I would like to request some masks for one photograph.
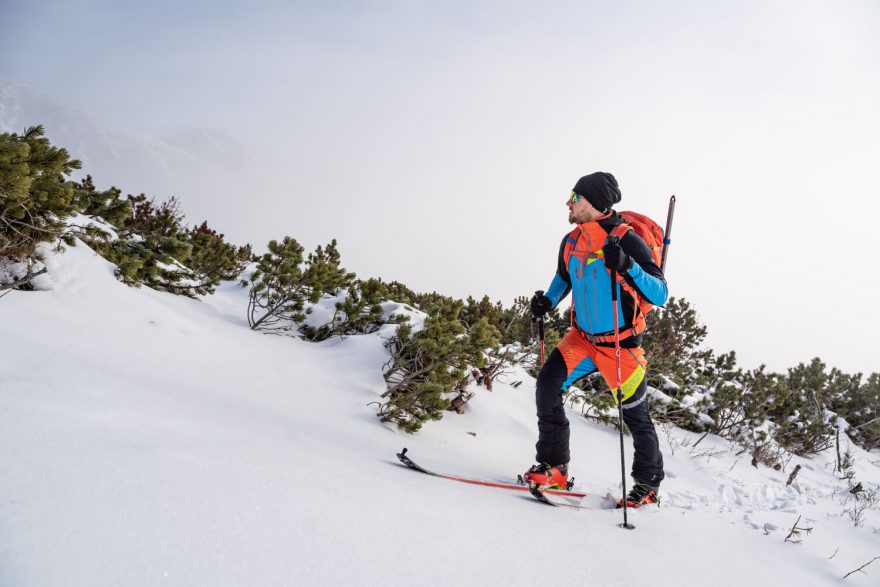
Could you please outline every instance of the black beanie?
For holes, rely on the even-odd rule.
[[[610,209],[621,200],[621,193],[616,179],[612,174],[605,172],[596,172],[580,178],[572,190],[578,194],[585,197],[597,210],[604,211]]]

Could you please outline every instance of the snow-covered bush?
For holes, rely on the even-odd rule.
[[[142,285],[190,296],[210,293],[220,280],[235,278],[251,256],[250,246],[236,247],[225,242],[222,235],[209,228],[206,222],[192,230],[185,227],[175,198],[158,205],[143,195],[122,197],[120,189],[97,190],[90,176],[78,183],[64,179],[81,164],[71,159],[65,149],[52,146],[43,135],[43,127],[28,128],[23,135],[0,133],[0,262],[4,268],[0,281],[0,289],[28,289],[35,277],[46,272],[36,248],[40,243],[75,244],[77,238],[86,242],[101,255],[117,265],[117,277],[131,285]]]
[[[209,227],[207,222],[192,228],[185,227],[177,198],[172,198],[158,205],[144,195],[121,197],[121,191],[114,187],[102,192],[96,191],[88,176],[77,191],[84,215],[89,217],[99,225],[104,222],[111,230],[96,229],[95,222],[82,227],[78,236],[108,260],[117,265],[116,275],[124,283],[135,286],[145,286],[191,297],[211,293],[220,281],[234,279],[241,273],[252,255],[250,245],[238,247],[226,242],[223,235]]]
[[[44,136],[43,126],[27,128],[22,135],[14,133],[0,133],[0,261],[4,267],[0,275],[0,289],[29,289],[34,278],[46,271],[36,247],[41,243],[69,242],[66,219],[77,212],[75,183],[64,178],[81,166],[79,161],[70,159],[69,153],[65,149],[52,146]]]
[[[342,293],[333,305],[333,313],[325,323],[315,326],[306,323],[300,327],[299,332],[307,339],[313,341],[325,340],[331,337],[375,333],[386,323],[401,323],[403,317],[392,317],[386,320],[381,303],[390,299],[384,283],[379,279],[372,278],[365,281],[358,280],[347,290]]]
[[[393,422],[404,431],[415,432],[427,421],[441,419],[444,411],[452,405],[449,395],[461,390],[468,380],[469,368],[482,366],[485,361],[484,352],[498,344],[497,331],[484,317],[468,327],[459,318],[464,305],[461,301],[436,297],[431,299],[432,307],[422,329],[416,330],[409,324],[400,324],[395,335],[386,342],[392,356],[383,368],[388,390],[382,394],[383,402],[378,402],[379,410],[378,415],[383,422]]]
[[[306,302],[317,303],[324,294],[336,295],[340,289],[351,287],[355,276],[345,271],[340,264],[340,256],[335,239],[325,247],[319,246],[307,259],[303,258],[304,249],[294,238],[287,236],[280,242],[273,240],[268,245],[268,251],[257,259],[256,267],[250,277],[250,293],[247,319],[251,329],[258,330],[290,332],[299,330],[305,317],[304,308]]]

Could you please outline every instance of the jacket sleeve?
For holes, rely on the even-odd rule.
[[[624,252],[633,258],[634,262],[632,266],[624,277],[627,283],[632,287],[645,299],[655,306],[663,306],[668,298],[668,287],[662,271],[654,261],[649,249],[645,243],[634,231],[630,230],[621,240],[621,246]]]
[[[566,235],[561,242],[559,250],[558,259],[557,271],[545,295],[552,301],[554,309],[567,296],[571,289],[571,282],[569,273],[564,261],[564,249],[568,235]]]

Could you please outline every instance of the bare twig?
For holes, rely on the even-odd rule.
[[[796,544],[802,542],[802,540],[800,537],[800,532],[806,532],[808,536],[814,528],[808,527],[803,527],[805,528],[798,527],[798,522],[799,523],[802,516],[799,516],[788,535],[783,542],[791,542]]]
[[[836,445],[837,463],[835,471],[838,472],[841,470],[841,464],[840,445],[839,438],[840,432],[839,427],[836,431]]]
[[[843,577],[844,579],[848,577],[850,575],[856,572],[861,572],[864,574],[868,574],[863,572],[865,571],[861,570],[863,569],[870,564],[876,560],[880,559],[880,556],[877,556],[860,567],[848,573]]]
[[[708,429],[694,444],[692,448],[694,448],[711,433]]]
[[[0,291],[9,289],[13,289],[21,285],[28,283],[38,276],[47,272],[49,268],[45,267],[38,272],[32,273],[29,269],[26,276],[22,278],[12,282],[5,284],[0,285]]]
[[[797,464],[795,468],[790,475],[786,484],[786,486],[790,486],[795,479],[801,468],[801,464]]]
[[[878,421],[880,421],[880,417],[876,417],[869,421],[854,427],[856,430],[874,423]]]

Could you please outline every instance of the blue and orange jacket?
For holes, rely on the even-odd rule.
[[[567,234],[560,245],[557,271],[545,295],[550,299],[555,307],[571,292],[573,297],[573,324],[589,339],[599,346],[614,346],[606,340],[614,335],[614,321],[610,273],[605,266],[602,250],[611,231],[625,221],[612,210],[608,215],[597,220],[578,225],[580,231],[578,239],[572,238],[572,233]],[[622,347],[631,348],[641,346],[641,332],[632,332],[633,321],[639,310],[636,294],[656,306],[665,305],[668,295],[668,289],[662,270],[655,262],[647,245],[634,231],[630,230],[621,238],[620,246],[634,261],[628,272],[622,277],[630,288],[621,288],[618,282],[618,317]],[[566,247],[571,251],[566,264]]]

